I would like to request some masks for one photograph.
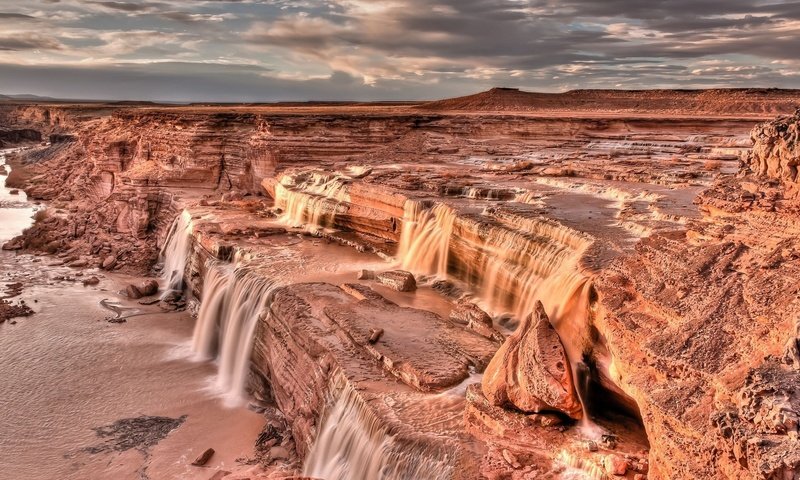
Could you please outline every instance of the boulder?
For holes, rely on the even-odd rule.
[[[150,296],[155,294],[158,292],[159,286],[158,282],[154,279],[150,279],[142,283],[139,287],[139,289],[143,296]]]
[[[376,280],[380,283],[395,290],[403,292],[416,291],[416,281],[413,275],[409,272],[401,270],[392,270],[394,271],[381,272],[376,275]]]
[[[483,392],[490,404],[497,406],[510,406],[527,413],[559,411],[575,419],[580,419],[582,415],[582,408],[575,391],[567,357],[559,337],[549,320],[541,302],[537,302],[534,314],[527,317],[513,334],[507,338],[487,367],[482,383]]]
[[[141,292],[136,285],[132,284],[129,284],[126,288],[126,294],[129,298],[134,299],[138,299],[142,297],[143,296]]]
[[[107,270],[111,270],[116,264],[116,259],[113,255],[109,255],[103,259],[101,266],[102,269]]]
[[[208,448],[199,455],[192,463],[193,466],[203,466],[208,462],[215,452],[214,448]]]
[[[86,279],[82,282],[84,286],[90,286],[99,284],[100,282],[99,278],[95,276],[93,276]]]

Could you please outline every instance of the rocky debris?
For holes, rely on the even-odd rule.
[[[541,302],[537,302],[534,314],[527,317],[520,325],[516,332],[507,338],[486,369],[482,383],[483,393],[491,404],[497,406],[512,406],[522,411],[531,413],[551,411],[561,412],[576,420],[582,418],[582,408],[574,388],[569,365],[561,340],[549,320]]]
[[[193,466],[204,466],[211,458],[214,455],[215,451],[213,448],[208,448],[202,452],[192,463]]]
[[[603,462],[604,467],[607,473],[611,475],[618,476],[625,476],[628,470],[628,463],[625,458],[615,454],[605,455]]]
[[[167,436],[171,432],[181,426],[187,417],[185,415],[177,418],[154,416],[144,416],[121,419],[109,425],[98,427],[93,429],[98,437],[104,439],[103,443],[99,445],[83,449],[91,454],[113,451],[120,452],[135,449],[142,451],[147,451]]]
[[[35,312],[30,307],[26,305],[24,301],[21,301],[16,304],[4,299],[0,299],[0,323],[19,317],[25,317],[33,315]],[[12,324],[17,322],[10,321]]]
[[[0,299],[7,299],[12,298],[18,296],[22,293],[24,287],[22,282],[15,282],[13,283],[9,283],[5,285],[5,293]]]
[[[388,287],[401,292],[408,292],[416,290],[416,281],[413,274],[409,272],[401,270],[394,270],[392,271],[381,272],[375,275],[375,278],[378,282]]]
[[[126,288],[126,295],[132,299],[139,299],[143,297],[154,295],[158,292],[159,285],[157,281],[153,279],[149,279],[138,284],[129,284]]]

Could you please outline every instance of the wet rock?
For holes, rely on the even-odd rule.
[[[17,195],[19,194],[19,190],[17,189],[11,189],[7,192],[12,195]]]
[[[486,369],[482,383],[483,392],[490,404],[498,406],[511,405],[524,412],[559,411],[578,420],[582,415],[582,409],[574,388],[568,361],[559,337],[549,320],[541,302],[537,302],[534,314],[527,317],[513,335],[509,336],[500,348]]]
[[[126,294],[129,298],[134,299],[139,299],[143,297],[143,295],[137,286],[133,284],[129,284],[126,288]]]
[[[391,303],[381,295],[366,285],[355,283],[348,283],[340,285],[341,289],[350,295],[360,300],[364,300],[366,299]]]
[[[84,286],[89,286],[96,285],[100,283],[100,279],[95,276],[93,276],[83,280],[83,282],[82,282]]]
[[[408,292],[416,290],[416,281],[413,275],[409,272],[401,270],[395,270],[393,271],[381,272],[376,275],[376,280],[380,283],[388,287],[401,292]]]
[[[213,448],[208,448],[199,455],[192,463],[193,466],[202,466],[206,464],[211,458],[214,455],[215,451]]]
[[[157,280],[151,279],[144,282],[139,286],[139,290],[143,296],[150,296],[156,294],[158,291],[159,286]]]
[[[588,441],[586,445],[589,452],[596,452],[600,449],[595,441]]]

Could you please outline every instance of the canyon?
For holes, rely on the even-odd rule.
[[[91,362],[115,364],[111,397],[129,397],[115,410],[115,398],[96,398],[67,430],[61,417],[45,422],[65,439],[48,466],[36,462],[36,448],[14,449],[16,478],[57,478],[316,479],[776,479],[800,479],[800,244],[800,177],[800,91],[775,89],[634,91],[588,90],[545,95],[498,87],[480,94],[434,102],[314,104],[168,105],[124,103],[0,102],[1,165],[0,208],[3,273],[10,292],[1,301],[15,310],[49,296],[23,319],[0,323],[22,369],[25,348],[36,352],[56,371],[58,347],[51,352],[35,335],[16,340],[6,330],[124,338],[119,357],[110,344],[76,346],[82,366],[103,385],[108,371]],[[63,324],[63,315],[92,318],[90,323]],[[17,400],[14,415],[36,421]],[[89,433],[115,439],[110,448]],[[92,388],[80,381],[71,396]],[[211,457],[191,462],[209,446]]]

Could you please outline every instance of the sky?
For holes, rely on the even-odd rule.
[[[298,100],[400,100],[445,98],[473,93],[499,85],[553,93],[578,88],[617,88],[800,87],[800,2],[769,0],[273,0],[186,1],[0,0],[0,94],[33,94],[65,98],[123,100],[251,102]]]

